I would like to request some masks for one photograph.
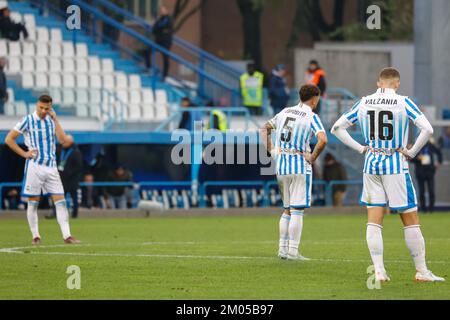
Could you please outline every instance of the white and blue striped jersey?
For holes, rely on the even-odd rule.
[[[301,152],[311,152],[310,141],[313,134],[317,135],[320,131],[326,133],[320,119],[312,110],[308,105],[300,103],[299,105],[293,107],[285,108],[272,119],[269,122],[276,131],[275,136],[275,143],[274,148],[283,150],[277,154],[276,165],[276,175],[304,174],[310,174],[312,171],[311,165],[305,160],[303,155],[299,154]]]
[[[55,152],[56,146],[56,135],[55,133],[56,127],[54,122],[48,114],[44,119],[39,118],[36,112],[33,113],[24,117],[16,125],[13,129],[24,135],[24,141],[28,150],[37,150],[37,157],[33,161],[38,164],[50,167],[56,167],[56,156]]]
[[[396,94],[395,90],[386,88],[386,89],[379,88],[377,92],[369,96],[364,97],[353,106],[351,110],[344,114],[347,120],[352,124],[358,123],[361,129],[366,144],[375,150],[375,152],[369,150],[366,154],[363,172],[369,174],[383,175],[400,174],[408,170],[408,164],[401,153],[394,151],[399,148],[405,148],[408,143],[409,120],[415,121],[423,115],[419,108],[410,98]]]

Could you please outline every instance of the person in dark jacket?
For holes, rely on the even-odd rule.
[[[335,157],[328,152],[325,156],[325,165],[323,169],[323,179],[328,182],[338,180],[347,180],[347,174],[345,168],[334,158]],[[343,201],[345,196],[346,189],[346,185],[333,185],[332,189],[333,201],[333,206],[339,207],[343,205]]]
[[[90,209],[93,208],[101,208],[102,206],[98,188],[95,187],[91,185],[88,185],[81,188],[82,192],[82,196],[81,207]],[[93,174],[88,172],[84,176],[84,183],[89,184],[94,182],[94,178]]]
[[[13,41],[18,41],[20,38],[20,34],[23,33],[24,39],[28,38],[28,33],[26,28],[23,23],[17,23],[12,20],[10,16],[10,11],[8,7],[0,9],[0,29],[1,37]]]
[[[178,128],[180,129],[193,130],[193,122],[195,114],[192,112],[191,112],[186,111],[182,112],[182,118],[179,124]],[[196,105],[192,103],[192,102],[189,97],[183,97],[181,100],[181,107],[184,108],[195,107]]]
[[[4,114],[4,106],[8,99],[7,85],[7,81],[6,76],[4,71],[4,67],[6,66],[7,61],[5,57],[1,57],[0,60],[0,114]]]
[[[152,30],[154,37],[154,39],[157,44],[170,51],[172,45],[173,35],[173,20],[169,13],[169,11],[166,6],[160,6],[160,15],[154,25]],[[170,65],[170,60],[168,55],[163,54],[163,80],[167,77],[169,71]]]
[[[57,157],[58,161],[58,166],[57,166],[61,179],[65,193],[70,195],[72,202],[72,218],[77,218],[79,206],[78,199],[78,194],[79,184],[83,167],[82,153],[74,142],[73,136],[67,134],[65,142],[60,146],[62,147]],[[52,217],[56,217],[56,212],[54,209]]]
[[[127,209],[127,186],[112,186],[106,188],[108,196],[108,201],[112,209]],[[108,181],[113,182],[132,182],[132,176],[131,172],[127,170],[121,165],[117,165],[114,170],[110,173],[108,177]]]
[[[283,109],[287,106],[289,99],[289,90],[285,76],[286,74],[285,66],[281,64],[272,70],[272,74],[269,85],[269,95],[272,107],[275,114],[279,113]]]
[[[442,153],[440,149],[430,140],[422,149],[418,155],[412,161],[415,165],[415,172],[418,183],[419,189],[419,196],[420,210],[424,212],[433,212],[435,203],[435,182],[434,178],[435,176],[436,170],[441,163],[442,165]],[[429,204],[427,208],[425,199],[425,186],[428,192],[429,198]]]

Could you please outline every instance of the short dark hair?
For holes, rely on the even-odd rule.
[[[305,102],[309,100],[314,97],[320,96],[321,93],[319,88],[316,86],[311,84],[308,84],[301,86],[299,93],[301,102]]]
[[[317,66],[318,66],[318,61],[314,59],[312,60],[311,61],[310,59],[309,64],[313,64]]]
[[[389,80],[400,79],[400,73],[397,69],[390,67],[382,69],[379,75],[379,79],[382,80]]]
[[[44,94],[39,97],[38,101],[44,103],[52,103],[52,101],[53,101],[51,96],[47,94]]]

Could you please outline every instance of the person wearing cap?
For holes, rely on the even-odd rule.
[[[272,107],[275,114],[279,113],[283,109],[287,106],[289,99],[289,89],[287,85],[287,81],[285,77],[286,75],[286,67],[282,64],[278,64],[272,71],[272,75],[270,80],[269,89],[269,95]]]
[[[23,23],[17,23],[12,20],[10,16],[11,12],[7,6],[2,7],[4,8],[0,8],[0,31],[1,37],[13,41],[18,41],[20,38],[20,34],[23,33],[24,38],[27,39],[28,37],[28,31]]]
[[[240,80],[240,86],[243,105],[248,108],[252,115],[262,115],[263,97],[263,90],[264,76],[262,72],[256,71],[255,63],[248,63],[247,66],[247,72],[241,75]]]
[[[316,60],[311,60],[307,69],[305,73],[305,81],[307,84],[311,84],[315,85],[320,89],[321,93],[321,97],[323,97],[326,91],[326,78],[325,80],[326,75],[324,71],[319,65],[318,61]],[[320,112],[321,102],[319,102],[319,104],[315,112],[318,113]]]

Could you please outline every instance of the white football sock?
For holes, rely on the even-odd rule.
[[[408,248],[412,257],[417,271],[421,271],[422,272],[427,270],[426,262],[425,257],[425,242],[421,232],[420,225],[413,225],[411,226],[404,227],[404,233],[406,245]]]
[[[366,237],[367,243],[369,250],[373,263],[375,270],[378,271],[384,270],[383,251],[382,227],[383,226],[376,224],[372,223],[368,223],[367,226]]]
[[[287,214],[283,214],[280,219],[279,226],[280,235],[279,244],[279,253],[283,254],[287,254],[288,249],[289,235],[288,230],[289,232],[289,224],[291,217],[291,216]]]
[[[39,202],[35,201],[28,201],[27,212],[27,217],[31,233],[32,233],[33,239],[38,237],[39,238],[41,237],[40,236],[38,228],[38,214],[37,214]]]
[[[69,216],[68,211],[66,205],[66,201],[64,200],[60,200],[56,202],[55,201],[56,214],[58,223],[59,223],[62,234],[64,239],[66,239],[71,236],[70,232],[69,221]]]
[[[304,211],[302,210],[291,210],[291,218],[289,222],[289,229],[288,231],[289,235],[288,254],[294,256],[298,255],[298,249],[299,247],[302,230],[303,224],[303,215]]]

